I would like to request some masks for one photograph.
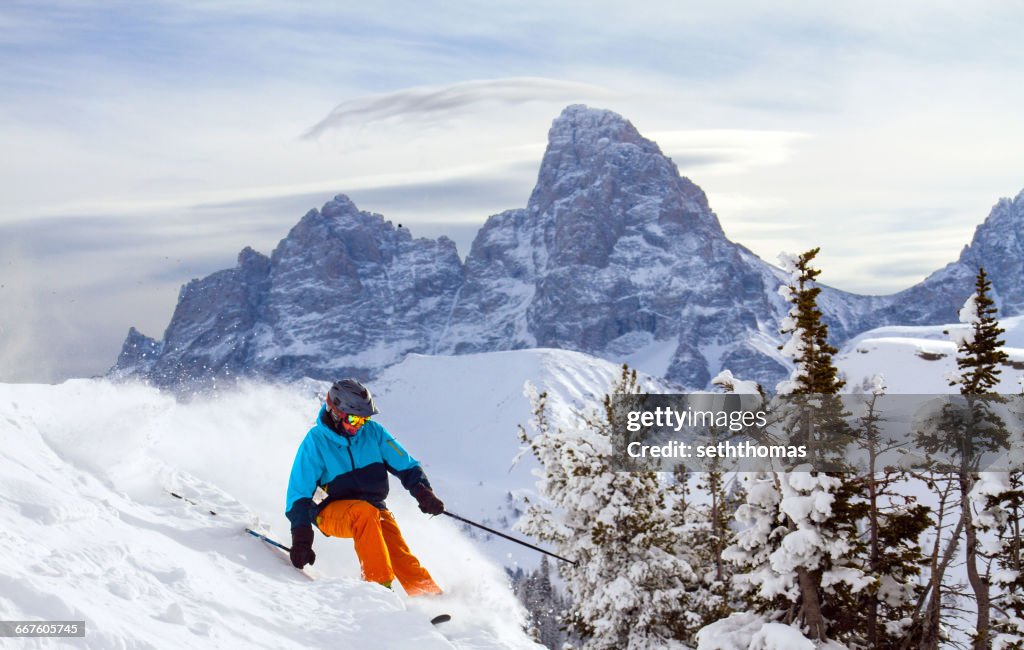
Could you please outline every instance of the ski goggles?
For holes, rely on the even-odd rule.
[[[370,420],[370,416],[361,416],[350,414],[345,415],[345,419],[349,425],[357,429],[363,426],[366,422]]]
[[[345,422],[356,429],[362,427],[370,418],[370,416],[362,416],[345,413],[334,405],[329,398],[325,402],[327,407],[335,417],[339,421]]]

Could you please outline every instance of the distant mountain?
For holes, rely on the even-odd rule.
[[[679,174],[675,164],[619,114],[577,105],[566,108],[553,123],[535,188],[526,206],[490,217],[477,235],[463,265],[449,239],[416,239],[380,216],[358,210],[346,196],[338,196],[319,211],[309,211],[268,258],[248,248],[240,254],[237,267],[186,284],[162,342],[131,330],[112,373],[119,377],[142,377],[158,385],[175,387],[245,376],[328,379],[343,374],[369,377],[411,354],[454,354],[541,347],[575,350],[614,360],[659,356],[657,373],[685,388],[703,388],[722,367],[771,386],[789,371],[777,350],[779,321],[788,308],[776,292],[785,274],[726,237],[701,188]],[[958,260],[912,288],[888,297],[860,296],[825,287],[820,302],[837,343],[877,326],[951,322],[970,291],[979,262],[989,268],[1004,315],[1024,312],[1024,193],[1012,201],[1000,201]]]
[[[712,369],[723,362],[740,367],[742,371],[765,379],[785,371],[765,341],[776,332],[779,309],[756,257],[727,239],[702,190],[679,173],[673,162],[629,123],[614,113],[572,105],[553,124],[536,186],[525,208],[490,217],[479,233],[466,260],[465,283],[438,351],[455,353],[539,346],[578,350],[605,356],[612,350],[626,350],[658,341],[670,341],[676,346],[665,376],[686,386],[705,386]]]
[[[976,229],[970,244],[964,247],[958,260],[933,273],[920,283],[898,293],[887,296],[859,296],[825,287],[821,300],[832,335],[840,342],[874,328],[888,326],[928,325],[958,322],[958,312],[974,289],[974,280],[980,266],[990,275],[1000,315],[1006,317],[1024,314],[1024,190],[1013,199],[1000,199],[985,220]]]
[[[973,290],[974,280],[979,267],[984,267],[991,277],[994,293],[1002,316],[1024,315],[1024,190],[1013,199],[1002,199],[994,206],[986,220],[976,228],[971,243],[963,249],[958,260],[935,272],[918,285],[892,296],[891,304],[884,311],[885,324],[936,324],[946,322],[957,322],[956,314]]]
[[[410,352],[430,353],[446,323],[463,280],[463,268],[453,242],[444,236],[436,240],[413,239],[408,229],[395,227],[381,216],[359,211],[345,196],[338,196],[319,211],[309,211],[280,243],[269,258],[248,248],[240,253],[237,266],[185,284],[163,341],[158,343],[131,330],[113,372],[117,376],[140,376],[162,387],[215,382],[242,376],[329,378],[337,374],[365,376],[402,360]]]

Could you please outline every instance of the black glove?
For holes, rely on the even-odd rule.
[[[314,534],[311,526],[307,526],[292,529],[292,544],[289,556],[294,567],[301,570],[306,564],[311,565],[315,563],[316,555],[312,549],[312,545]]]
[[[444,504],[433,492],[429,487],[421,483],[417,487],[413,493],[419,505],[419,509],[424,513],[431,515],[441,515],[445,510]]]

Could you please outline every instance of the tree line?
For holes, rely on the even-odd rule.
[[[624,419],[614,396],[644,394],[635,371],[625,367],[598,410],[578,414],[579,425],[569,430],[552,424],[545,393],[535,394],[532,430],[520,427],[520,437],[540,464],[539,497],[526,503],[519,529],[578,561],[558,566],[562,589],[553,586],[550,566],[514,578],[521,596],[534,616],[534,633],[546,646],[586,650],[807,648],[903,650],[949,648],[1024,649],[1024,584],[1022,526],[1024,515],[1024,474],[1018,471],[987,472],[979,459],[993,450],[1018,449],[1014,430],[997,417],[1007,407],[996,389],[1006,356],[990,281],[979,267],[973,293],[959,314],[965,326],[955,332],[957,371],[949,380],[963,399],[936,411],[915,443],[931,455],[954,454],[957,464],[893,465],[879,461],[896,443],[886,438],[875,400],[885,394],[884,377],[857,388],[868,395],[863,413],[851,414],[836,397],[845,390],[818,301],[816,249],[783,260],[790,280],[780,291],[791,306],[781,332],[789,338],[780,350],[792,360],[793,372],[772,394],[815,396],[814,417],[793,430],[823,458],[828,457],[830,470],[796,469],[739,472],[716,466],[700,472],[615,471],[613,439]],[[833,451],[819,431],[844,429],[860,448],[863,461],[855,465]],[[743,383],[724,371],[714,382],[726,392],[738,390]]]

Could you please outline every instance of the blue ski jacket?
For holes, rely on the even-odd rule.
[[[320,509],[335,500],[364,500],[382,510],[386,509],[385,501],[389,492],[389,472],[399,478],[404,488],[412,492],[421,484],[429,488],[429,483],[420,465],[395,439],[383,426],[374,421],[367,421],[352,438],[336,433],[326,422],[326,407],[322,407],[316,421],[299,446],[290,475],[286,503],[286,514],[293,528],[311,525]],[[327,497],[317,506],[312,498],[318,486],[327,492]]]

